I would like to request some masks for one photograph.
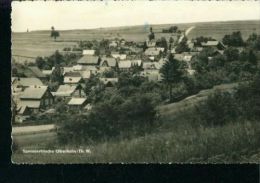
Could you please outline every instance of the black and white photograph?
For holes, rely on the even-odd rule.
[[[12,162],[16,164],[76,164],[103,163],[214,163],[260,163],[260,1],[105,1],[13,1],[11,16],[11,84]]]

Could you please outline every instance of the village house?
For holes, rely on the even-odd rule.
[[[66,85],[60,85],[56,92],[52,92],[52,94],[54,97],[58,97],[63,99],[67,98],[76,97],[84,97],[85,95],[85,94],[81,85],[68,85],[64,84]]]
[[[163,49],[159,48],[153,47],[151,48],[147,48],[144,53],[146,56],[157,56],[161,54],[159,53],[163,52],[161,50]]]
[[[42,81],[40,79],[36,78],[32,78],[16,77],[12,77],[12,87],[14,94],[17,91],[22,91],[26,88],[30,86],[39,86],[43,85]]]
[[[103,82],[106,87],[115,87],[116,83],[118,83],[118,78],[100,78],[100,81]]]
[[[150,39],[146,40],[146,45],[148,48],[153,47],[157,46],[156,45],[156,40],[155,39],[149,40]]]
[[[159,69],[163,66],[158,62],[144,62],[143,64],[143,68],[145,71],[150,70],[148,71],[153,70],[161,70]]]
[[[49,70],[42,70],[42,73],[47,76],[48,76],[52,75],[53,71],[54,71],[55,67],[51,67],[53,68]]]
[[[53,103],[54,102],[54,98],[50,91],[49,92],[48,86],[31,86],[27,88],[26,88],[20,97],[20,101],[17,104],[17,109],[20,114],[22,114],[25,112],[36,113],[42,110],[48,109]]]
[[[201,44],[203,48],[208,47],[216,48],[216,49],[220,50],[224,50],[226,48],[224,44],[222,42],[218,41],[208,41],[206,42],[202,42]]]
[[[68,105],[70,109],[76,110],[80,110],[84,108],[87,102],[87,98],[71,98],[69,102],[66,104]]]
[[[113,58],[109,57],[103,57],[101,63],[100,62],[100,67],[106,67],[115,68],[117,66],[117,62],[115,58],[111,57]]]
[[[89,79],[90,79],[90,78],[92,74],[93,73],[89,70],[82,70],[84,71],[79,71],[80,74],[83,80],[85,81]]]
[[[142,65],[142,60],[131,60],[131,66],[134,67],[132,66],[137,66],[141,67]]]
[[[67,73],[64,77],[64,81],[63,82],[64,84],[75,85],[79,84],[83,82],[83,78],[81,77],[80,73],[72,72],[71,73]]]
[[[101,60],[100,57],[92,55],[84,55],[84,56],[80,58],[77,62],[77,64],[82,65],[97,65],[95,66],[99,65]]]
[[[95,55],[95,50],[83,50],[82,53],[84,55]]]
[[[140,73],[140,75],[147,78],[149,80],[147,81],[152,81],[157,82],[162,80],[162,77],[160,71],[156,69],[151,69],[149,70],[145,70]]]
[[[111,53],[111,56],[114,58],[121,60],[125,60],[127,57],[127,55],[125,54],[120,54],[117,52],[113,52],[115,53]]]
[[[125,60],[127,61],[119,61],[118,66],[119,70],[124,71],[129,71],[131,69],[132,63],[130,60]]]

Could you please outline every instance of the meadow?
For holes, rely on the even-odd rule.
[[[235,31],[241,31],[244,39],[247,39],[250,34],[254,32],[259,33],[260,31],[260,21],[229,21],[227,22],[218,22],[196,23],[176,24],[150,25],[148,24],[136,26],[120,27],[104,28],[84,30],[72,30],[60,31],[60,36],[56,42],[50,37],[50,30],[38,31],[27,32],[23,33],[12,33],[12,54],[17,62],[23,62],[26,60],[30,62],[34,62],[34,58],[38,56],[48,56],[52,54],[57,50],[61,50],[65,47],[72,47],[76,46],[78,41],[91,40],[111,39],[116,38],[123,38],[129,41],[144,42],[147,38],[149,30],[149,26],[152,26],[155,33],[156,38],[165,37],[167,40],[173,35],[169,33],[162,33],[162,29],[167,28],[173,25],[177,25],[180,30],[185,30],[192,26],[196,27],[189,33],[188,38],[190,39],[195,38],[199,36],[205,36],[212,37],[220,41],[224,36],[224,35],[229,34]],[[26,57],[18,57],[14,55],[24,56]],[[25,58],[30,57],[32,58]]]

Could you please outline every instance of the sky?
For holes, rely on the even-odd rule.
[[[23,32],[27,30],[49,30],[53,25],[56,30],[84,29],[88,29],[106,27],[127,26],[131,25],[181,23],[203,22],[218,21],[241,20],[260,20],[260,1],[110,1],[107,0],[103,1],[21,1],[23,2],[15,1],[12,2],[12,32]]]

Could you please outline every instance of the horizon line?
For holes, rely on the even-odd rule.
[[[128,25],[112,26],[104,27],[86,28],[81,28],[63,29],[57,29],[57,31],[68,31],[85,30],[90,30],[107,29],[120,28],[135,27],[140,26],[144,26],[165,25],[172,24],[172,25],[189,24],[209,23],[213,23],[230,22],[234,22],[251,21],[259,21],[260,19],[260,18],[258,19],[248,19],[230,20],[224,20],[208,21],[204,21],[188,22],[176,23],[172,23],[152,24],[142,24]],[[29,30],[29,32],[35,32],[46,31],[50,31],[51,27],[50,29],[41,29]],[[27,31],[13,31],[11,30],[12,33],[27,33]]]

